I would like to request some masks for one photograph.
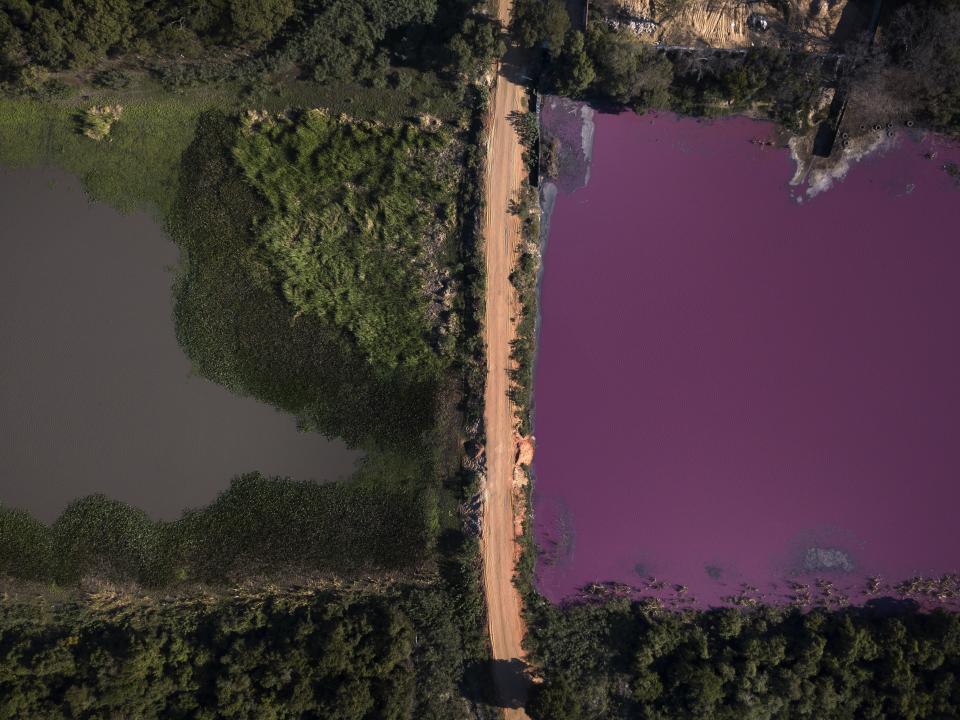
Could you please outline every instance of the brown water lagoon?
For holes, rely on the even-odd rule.
[[[351,471],[358,456],[339,443],[297,430],[295,420],[249,398],[242,398],[191,374],[190,364],[176,343],[172,318],[171,284],[178,256],[174,245],[147,214],[120,215],[105,205],[89,203],[75,178],[49,170],[0,171],[0,219],[4,261],[0,270],[0,421],[0,503],[26,509],[49,522],[74,498],[97,491],[144,509],[156,518],[173,519],[185,508],[207,504],[227,485],[232,476],[253,470],[300,479],[335,479]]]
[[[937,578],[960,570],[960,189],[948,171],[960,152],[933,138],[911,138],[903,131],[879,154],[854,165],[846,177],[814,197],[787,184],[794,171],[788,150],[751,141],[772,139],[772,127],[742,119],[704,123],[666,116],[597,115],[588,186],[558,196],[553,210],[542,285],[542,321],[535,385],[537,444],[535,506],[539,588],[551,599],[569,598],[591,582],[617,581],[624,591],[656,595],[675,607],[763,602],[844,603],[889,595],[957,605],[956,579],[899,584],[917,576]],[[572,114],[547,114],[545,122],[570,123]],[[579,143],[581,133],[562,130]]]

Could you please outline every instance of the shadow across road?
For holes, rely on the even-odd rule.
[[[507,660],[493,660],[468,666],[465,671],[461,688],[464,697],[473,702],[508,709],[520,709],[524,707],[532,684],[527,664],[515,658]]]

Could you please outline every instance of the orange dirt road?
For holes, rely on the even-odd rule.
[[[509,280],[521,238],[519,218],[509,212],[510,201],[517,198],[525,172],[522,146],[507,116],[513,111],[526,111],[527,101],[525,89],[510,78],[518,73],[517,50],[511,47],[500,65],[491,109],[492,115],[488,140],[485,184],[486,206],[484,221],[484,234],[486,254],[486,285],[485,336],[488,366],[485,393],[485,419],[487,479],[482,528],[483,577],[494,666],[494,679],[500,707],[505,707],[505,717],[511,720],[528,718],[524,710],[529,681],[526,675],[522,643],[524,632],[520,596],[513,584],[517,546],[514,530],[513,482],[515,455],[515,413],[508,396],[511,347],[518,307],[516,294]],[[500,0],[499,17],[505,27],[509,25],[510,0]]]

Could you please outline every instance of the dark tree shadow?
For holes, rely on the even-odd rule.
[[[527,50],[519,47],[507,37],[508,47],[507,51],[501,61],[499,74],[518,85],[530,85],[534,78],[542,53],[537,50]]]
[[[497,707],[515,709],[524,707],[530,692],[531,682],[527,664],[518,659],[509,660],[492,660],[480,663],[474,663],[466,668],[461,686],[461,692],[468,700]]]
[[[831,40],[834,47],[840,47],[856,38],[868,29],[869,24],[873,15],[875,0],[850,0],[844,8]]]

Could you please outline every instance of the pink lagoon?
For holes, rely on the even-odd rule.
[[[947,170],[960,153],[937,139],[900,133],[818,195],[789,184],[795,168],[788,150],[756,141],[774,138],[771,126],[740,118],[711,122],[627,113],[594,115],[589,182],[578,189],[561,185],[550,219],[541,289],[541,321],[535,385],[535,532],[540,551],[536,575],[540,590],[554,602],[575,597],[590,583],[614,581],[628,592],[659,597],[674,607],[772,603],[855,603],[890,596],[952,606],[956,596],[936,597],[960,566],[960,189]],[[570,120],[544,112],[545,132]]]

